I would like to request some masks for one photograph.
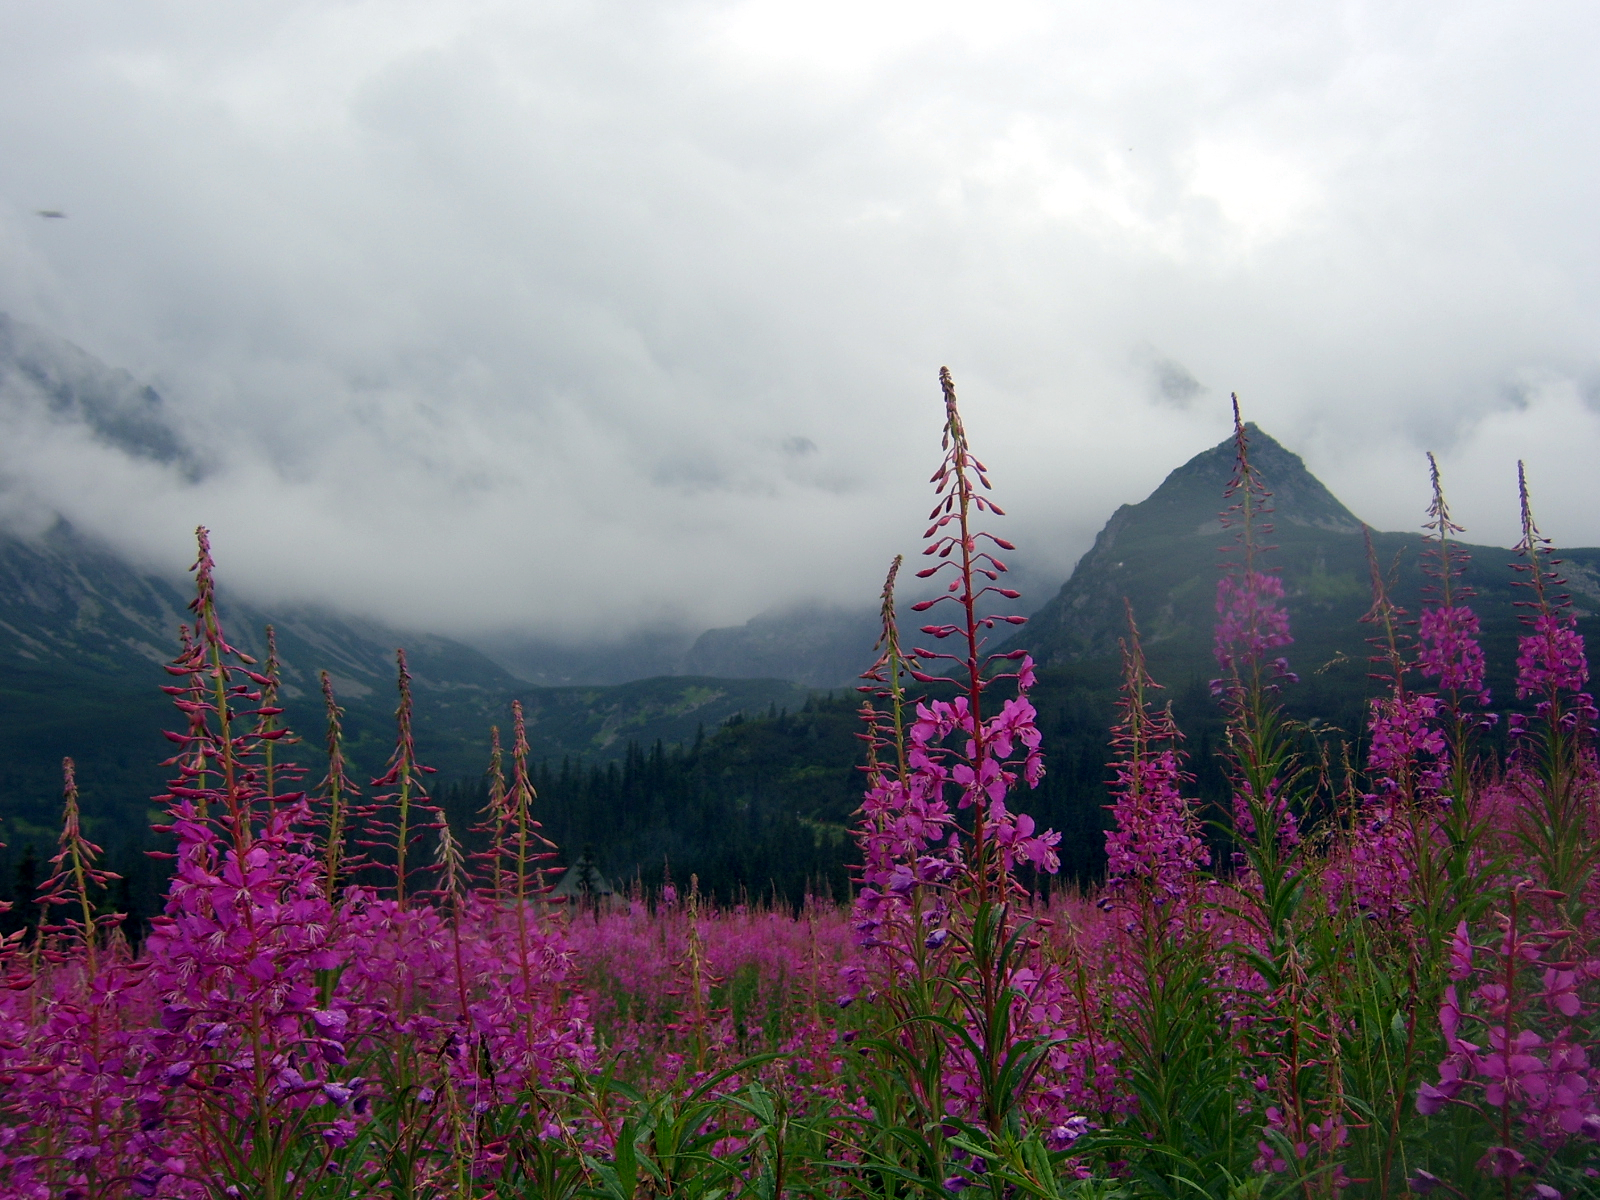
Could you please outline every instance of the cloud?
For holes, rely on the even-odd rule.
[[[224,572],[259,595],[303,596],[441,629],[527,628],[543,636],[616,638],[632,627],[726,624],[796,600],[869,601],[893,552],[914,548],[938,445],[938,366],[955,370],[969,429],[1039,570],[1065,572],[1117,504],[1142,498],[1171,467],[1225,435],[1228,392],[1366,518],[1397,528],[1420,521],[1424,448],[1439,451],[1458,510],[1482,506],[1476,534],[1511,539],[1515,454],[1528,457],[1544,524],[1570,544],[1600,542],[1590,480],[1600,445],[1590,397],[1599,374],[1596,127],[1587,117],[1600,14],[1580,3],[1301,6],[826,3],[715,0],[340,4],[83,3],[0,12],[0,308],[152,384],[195,467],[187,473],[23,413],[0,457],[8,511],[54,509],[151,559],[181,564],[195,523],[213,525]]]
[[[1135,348],[1131,356],[1132,361],[1146,372],[1156,400],[1181,408],[1188,406],[1208,390],[1180,363],[1165,356],[1147,343]]]

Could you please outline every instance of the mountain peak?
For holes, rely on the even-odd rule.
[[[1274,521],[1342,533],[1360,533],[1362,522],[1307,469],[1303,460],[1252,422],[1245,425],[1250,459],[1273,496]],[[1145,510],[1165,523],[1174,522],[1178,509],[1188,509],[1196,519],[1196,532],[1208,533],[1218,528],[1217,516],[1224,503],[1221,496],[1233,474],[1236,457],[1235,441],[1231,436],[1170,472],[1161,485],[1142,503],[1124,508]]]
[[[1218,565],[1216,550],[1229,540],[1218,517],[1237,460],[1234,439],[1230,437],[1173,470],[1143,502],[1118,507],[1057,596],[1039,610],[1022,636],[1042,663],[1048,664],[1112,654],[1126,631],[1123,597],[1131,597],[1147,643],[1178,636],[1206,617]],[[1252,423],[1245,425],[1251,462],[1272,494],[1273,541],[1286,544],[1331,537],[1342,540],[1360,532],[1363,524],[1306,467],[1302,459]],[[1173,577],[1184,581],[1175,592],[1169,587]]]

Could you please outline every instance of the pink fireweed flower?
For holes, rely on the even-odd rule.
[[[1393,793],[1400,788],[1402,779],[1410,777],[1415,794],[1430,794],[1438,790],[1441,761],[1447,751],[1444,735],[1436,723],[1442,705],[1436,696],[1401,693],[1372,700],[1369,727],[1371,738],[1367,764],[1380,796]]]
[[[1298,819],[1281,790],[1280,782],[1276,779],[1269,782],[1266,797],[1255,805],[1269,816],[1276,827],[1277,845],[1286,849],[1299,845],[1301,840]],[[1243,790],[1235,790],[1232,799],[1234,827],[1238,833],[1247,838],[1255,838],[1258,834],[1251,796]]]
[[[1524,561],[1513,568],[1527,577],[1517,583],[1533,592],[1533,599],[1517,603],[1534,611],[1523,620],[1532,630],[1519,639],[1517,688],[1519,699],[1542,698],[1537,711],[1542,716],[1584,729],[1593,723],[1593,700],[1579,691],[1590,677],[1582,637],[1577,630],[1568,595],[1554,591],[1565,583],[1551,568],[1558,562],[1552,558],[1551,541],[1540,533],[1533,518],[1524,468],[1519,461],[1518,471],[1522,536],[1515,550]],[[1560,712],[1564,693],[1577,693],[1569,710]],[[1524,722],[1513,721],[1513,733],[1523,732]]]
[[[1181,737],[1168,708],[1153,709],[1146,694],[1159,688],[1148,674],[1131,607],[1125,600],[1130,636],[1121,643],[1124,675],[1119,706],[1123,714],[1112,735],[1117,757],[1111,764],[1115,777],[1111,787],[1116,802],[1111,806],[1116,828],[1106,833],[1107,886],[1144,884],[1160,897],[1169,898],[1183,894],[1194,884],[1198,868],[1210,862],[1194,810],[1180,790],[1184,781],[1179,744]]]
[[[1480,628],[1478,616],[1461,602],[1476,594],[1461,581],[1470,557],[1452,538],[1466,530],[1451,519],[1437,462],[1432,453],[1428,454],[1432,497],[1425,526],[1429,545],[1424,557],[1424,573],[1432,580],[1424,590],[1428,600],[1419,622],[1417,664],[1425,678],[1437,680],[1437,687],[1454,698],[1471,697],[1481,706],[1487,706],[1491,697],[1484,685],[1484,656],[1479,642]]]
[[[1441,1002],[1438,1021],[1446,1052],[1437,1083],[1424,1084],[1417,1093],[1417,1110],[1424,1115],[1436,1114],[1452,1103],[1473,1105],[1475,1093],[1483,1108],[1500,1110],[1495,1120],[1501,1140],[1520,1130],[1515,1146],[1540,1145],[1543,1159],[1576,1136],[1585,1136],[1600,1124],[1588,1047],[1576,1022],[1587,1008],[1579,990],[1591,977],[1587,963],[1545,963],[1543,959],[1551,944],[1537,926],[1529,932],[1518,925],[1518,899],[1528,885],[1513,887],[1508,913],[1500,916],[1501,936],[1488,946],[1473,946],[1466,921],[1459,925],[1450,946],[1450,983]],[[1463,998],[1457,983],[1476,981]]]
[[[1517,694],[1519,699],[1541,696],[1555,690],[1578,691],[1587,682],[1589,675],[1583,639],[1576,629],[1576,617],[1570,613],[1546,612],[1533,617],[1532,632],[1519,639]]]
[[[1213,694],[1235,696],[1247,687],[1262,685],[1266,679],[1296,682],[1284,658],[1268,659],[1271,651],[1292,643],[1282,581],[1275,573],[1258,565],[1262,553],[1273,548],[1259,541],[1274,528],[1268,519],[1273,510],[1270,491],[1249,458],[1247,432],[1235,396],[1233,402],[1236,455],[1234,472],[1224,492],[1224,499],[1232,502],[1219,516],[1222,527],[1233,530],[1234,544],[1223,551],[1239,556],[1228,563],[1217,587],[1216,604],[1218,620],[1214,633],[1214,654],[1226,677],[1212,682]]]
[[[1248,671],[1266,662],[1269,651],[1292,643],[1288,613],[1281,605],[1284,595],[1283,583],[1277,575],[1249,569],[1241,575],[1228,575],[1218,580],[1216,608],[1219,618],[1214,635],[1214,654],[1220,666],[1227,672]],[[1280,659],[1272,663],[1276,667],[1284,661]],[[1279,674],[1288,674],[1279,667]]]
[[[1019,593],[995,584],[1006,568],[993,551],[1013,548],[1001,538],[974,531],[968,519],[976,513],[1004,514],[973,486],[989,487],[983,466],[970,452],[947,370],[940,375],[946,405],[945,460],[933,477],[939,497],[930,516],[925,552],[939,561],[918,573],[922,579],[955,572],[942,594],[911,606],[920,613],[947,601],[958,606],[960,623],[928,624],[922,631],[935,639],[959,638],[964,653],[901,649],[893,591],[901,559],[895,559],[882,592],[880,658],[863,677],[871,682],[861,690],[888,704],[883,709],[867,704],[868,781],[858,835],[863,851],[857,926],[864,941],[880,942],[887,923],[908,916],[914,887],[941,887],[969,874],[981,893],[997,885],[1005,891],[1013,866],[1022,861],[1049,872],[1058,869],[1058,835],[1010,812],[1005,800],[1019,781],[1036,787],[1044,773],[1036,711],[1026,695],[1034,679],[1034,663],[1022,650],[983,659],[981,630],[1021,618],[981,615],[976,605],[991,592],[1013,600]],[[940,658],[961,664],[966,681],[961,693],[950,699],[924,699],[913,706],[902,690],[904,677],[932,683],[922,664]],[[1013,679],[1018,693],[991,716],[982,716],[982,696],[994,682]],[[955,815],[964,809],[973,812],[970,861],[962,849],[968,838],[957,828]],[[992,675],[995,661],[1006,660],[1014,668]]]
[[[946,1112],[982,1119],[998,1132],[1011,1106],[1056,1105],[1029,1081],[999,1089],[980,1059],[1003,1051],[987,1042],[1003,1026],[1007,1040],[1031,1036],[1032,1007],[1023,998],[1037,990],[1038,976],[1008,958],[982,960],[974,945],[1013,928],[1012,906],[1025,894],[1014,872],[1024,865],[1050,874],[1059,869],[1059,833],[1039,830],[1031,817],[1012,812],[1008,800],[1020,783],[1036,787],[1044,773],[1036,711],[1028,698],[1035,666],[1024,650],[985,655],[985,632],[999,623],[1020,624],[1025,618],[982,612],[987,595],[1016,599],[1018,592],[997,585],[1006,567],[995,554],[1012,544],[974,527],[977,515],[1004,515],[981,491],[990,485],[968,445],[948,370],[940,372],[946,411],[943,463],[933,477],[937,493],[923,554],[935,560],[918,578],[947,577],[939,594],[911,605],[919,613],[941,606],[945,622],[922,625],[922,632],[939,643],[954,643],[954,651],[900,647],[893,595],[898,559],[883,590],[881,653],[861,690],[878,702],[865,704],[868,784],[856,833],[863,857],[853,919],[858,944],[874,951],[868,960],[885,986],[874,990],[892,1006],[899,1004],[897,983],[915,975],[950,990],[965,1008],[971,1040],[951,1038],[939,1096],[923,1098]],[[976,975],[930,977],[932,957],[965,959]],[[955,685],[955,694],[911,700],[902,689],[906,677],[932,687]],[[983,703],[992,686],[1009,680],[1016,694],[996,707]],[[939,660],[955,666],[949,679],[931,675],[923,667]],[[1014,1020],[997,1025],[996,1007],[1018,1006]],[[840,1002],[847,1004],[864,981],[855,981]],[[1049,1109],[1052,1120],[1074,1115]]]
[[[1418,665],[1425,678],[1434,679],[1441,690],[1465,694],[1486,706],[1490,700],[1489,690],[1484,686],[1485,659],[1479,641],[1480,627],[1477,615],[1467,606],[1427,608],[1422,612],[1419,625]]]
[[[1116,763],[1113,790],[1118,798],[1112,809],[1117,828],[1106,833],[1107,885],[1145,880],[1163,894],[1178,895],[1193,881],[1195,870],[1211,861],[1199,831],[1199,823],[1188,800],[1179,791],[1183,776],[1176,751],[1166,750],[1146,760]]]
[[[1450,952],[1450,979],[1458,981],[1469,978],[1473,969],[1473,956],[1475,948],[1470,939],[1470,933],[1466,920],[1460,921],[1452,938]],[[1453,987],[1450,992],[1453,999],[1454,991]]]
[[[1378,631],[1368,642],[1378,651],[1370,660],[1384,669],[1373,677],[1388,683],[1388,693],[1370,700],[1368,725],[1370,740],[1366,763],[1372,791],[1364,796],[1347,853],[1349,879],[1358,906],[1385,918],[1399,908],[1413,873],[1417,836],[1411,818],[1420,806],[1432,806],[1444,785],[1448,745],[1438,721],[1444,706],[1439,697],[1410,692],[1405,681],[1412,668],[1405,658],[1410,639],[1405,630],[1405,610],[1392,601],[1368,531],[1365,536],[1373,602],[1362,621]]]

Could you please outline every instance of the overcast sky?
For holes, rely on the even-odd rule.
[[[786,601],[868,601],[894,551],[915,549],[938,451],[940,365],[954,370],[972,436],[1028,559],[1063,576],[1116,505],[1141,499],[1172,467],[1226,435],[1229,391],[1362,517],[1385,529],[1415,528],[1426,501],[1425,449],[1438,452],[1456,508],[1476,541],[1515,539],[1515,460],[1527,458],[1542,523],[1559,544],[1600,544],[1600,151],[1596,117],[1600,8],[1591,3],[873,3],[862,0],[448,3],[148,3],[15,0],[0,7],[0,308],[157,385],[205,468],[200,480],[90,444],[74,429],[13,421],[0,455],[9,512],[57,510],[153,561],[181,562],[195,523],[212,525],[225,577],[262,595],[324,598],[407,623],[606,636],[648,621],[729,624]]]

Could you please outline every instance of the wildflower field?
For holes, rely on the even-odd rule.
[[[1220,504],[1228,539],[1217,594],[1215,701],[1225,715],[1229,805],[1204,811],[1194,798],[1182,735],[1147,670],[1129,609],[1119,718],[1107,749],[1115,803],[1102,884],[1033,895],[1019,881],[1057,870],[1059,840],[1024,811],[1045,771],[1024,650],[986,654],[991,596],[1010,598],[985,468],[973,455],[945,372],[945,439],[923,555],[920,632],[904,638],[896,620],[897,558],[884,589],[881,655],[864,676],[859,863],[850,903],[710,905],[690,878],[615,897],[555,902],[521,710],[494,744],[487,804],[474,831],[449,827],[416,759],[403,654],[396,749],[385,775],[361,788],[347,778],[337,701],[325,675],[326,768],[320,779],[288,761],[276,666],[235,652],[216,618],[212,560],[201,530],[193,624],[170,671],[175,717],[166,826],[174,847],[165,910],[135,954],[105,902],[110,877],[80,827],[70,760],[46,922],[0,947],[0,1197],[496,1197],[1053,1197],[1574,1196],[1600,1194],[1600,886],[1595,873],[1600,806],[1583,640],[1523,485],[1519,565],[1524,625],[1503,755],[1457,534],[1435,469],[1427,604],[1408,615],[1375,561],[1368,623],[1378,690],[1363,730],[1336,737],[1286,716],[1292,636],[1270,548],[1272,501],[1235,408],[1236,471]]]

